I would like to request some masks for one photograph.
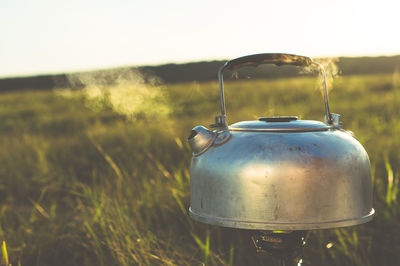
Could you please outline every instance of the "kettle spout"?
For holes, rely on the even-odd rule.
[[[206,151],[213,143],[216,137],[216,133],[208,129],[203,126],[197,126],[192,129],[192,130],[188,138],[188,141],[192,150],[194,154],[200,154]]]

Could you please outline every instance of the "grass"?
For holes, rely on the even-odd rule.
[[[122,89],[128,82],[112,88],[91,88],[85,91],[39,91],[9,92],[0,94],[0,162],[0,239],[3,243],[1,265],[200,265],[256,265],[260,263],[250,240],[251,232],[205,225],[194,222],[188,216],[190,175],[189,168],[191,154],[185,137],[196,124],[208,126],[219,112],[219,96],[216,82],[178,84],[152,87],[141,82],[128,85],[135,91],[134,106],[130,106],[129,91]],[[346,76],[333,81],[330,93],[331,111],[342,115],[343,127],[352,131],[369,153],[373,170],[374,204],[377,214],[372,222],[360,226],[329,230],[309,231],[303,257],[304,264],[315,265],[393,265],[400,260],[400,210],[399,206],[400,140],[400,89],[397,75]],[[271,115],[298,115],[304,119],[322,120],[324,112],[321,94],[314,79],[308,78],[227,82],[226,87],[228,123]]]

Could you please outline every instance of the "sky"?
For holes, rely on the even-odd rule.
[[[217,59],[229,59],[255,53],[281,52],[305,55],[313,57],[340,56],[368,56],[400,54],[400,0],[265,0],[261,1],[251,0],[242,1],[230,0],[108,0],[0,0],[0,77],[80,71],[112,67],[138,65],[153,65]]]

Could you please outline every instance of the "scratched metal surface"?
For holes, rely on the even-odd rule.
[[[340,130],[330,129],[316,132],[250,132],[230,131],[231,135],[229,141],[219,145],[213,145],[204,152],[193,157],[191,165],[191,200],[190,215],[196,220],[211,224],[237,228],[267,230],[281,229],[290,230],[306,230],[348,226],[363,223],[373,218],[371,172],[367,153],[358,141],[350,135]]]

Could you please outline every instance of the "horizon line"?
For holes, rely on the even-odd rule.
[[[152,67],[157,67],[167,65],[182,65],[187,64],[204,62],[221,61],[226,61],[234,58],[229,59],[217,58],[213,59],[209,58],[204,59],[194,60],[171,61],[161,62],[160,63],[138,64],[113,65],[95,68],[87,67],[89,68],[83,68],[72,70],[59,70],[44,72],[31,72],[23,74],[10,74],[0,75],[0,79],[13,79],[34,77],[47,76],[53,76],[67,74],[87,73],[99,71],[104,71],[121,68],[129,68]],[[321,56],[311,57],[314,59],[337,58],[368,58],[389,57],[393,57],[400,56],[400,52],[399,54],[390,54],[368,55],[364,55],[346,56],[348,55],[340,56]]]

